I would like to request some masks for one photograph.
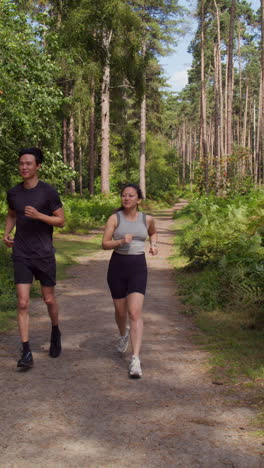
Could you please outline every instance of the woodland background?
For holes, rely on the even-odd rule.
[[[187,198],[190,204],[176,217],[175,255],[172,260],[180,294],[205,332],[212,347],[221,353],[221,376],[239,371],[253,379],[263,379],[264,323],[264,38],[264,0],[256,12],[246,0],[198,0],[195,13],[197,29],[189,48],[193,57],[188,83],[178,94],[169,90],[159,58],[170,53],[187,31],[190,13],[179,0],[98,0],[0,1],[0,216],[2,231],[6,214],[6,190],[20,181],[17,169],[17,151],[24,146],[40,146],[46,155],[41,177],[56,186],[63,198],[66,214],[65,232],[87,233],[91,227],[102,225],[119,202],[118,194],[123,182],[139,182],[145,196],[144,209],[160,208],[162,204],[172,205],[181,196]],[[6,327],[5,317],[15,308],[10,252],[1,244],[0,302],[2,329]],[[64,265],[69,263],[71,246],[64,249]]]

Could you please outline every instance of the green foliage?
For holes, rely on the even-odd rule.
[[[0,244],[0,330],[5,330],[9,328],[10,319],[15,319],[16,313],[16,294],[13,279],[11,252],[4,244]]]
[[[256,244],[260,245],[260,237],[249,237],[246,235],[247,223],[247,208],[238,202],[234,203],[218,204],[218,199],[206,198],[202,198],[192,203],[193,209],[193,216],[196,218],[193,226],[187,227],[182,245],[182,253],[190,258],[190,260],[202,265],[211,262],[217,262],[221,259],[223,255],[227,255],[232,252],[233,257],[249,250],[251,243],[255,249]]]
[[[202,197],[193,201],[183,210],[182,215],[188,214],[192,221],[184,228],[180,246],[181,254],[186,256],[190,260],[187,269],[197,273],[197,285],[193,276],[189,285],[194,291],[191,296],[185,284],[186,293],[190,300],[207,310],[225,304],[243,304],[243,307],[251,308],[252,314],[247,313],[245,320],[253,323],[258,326],[264,326],[264,318],[262,309],[264,304],[264,265],[263,261],[264,253],[262,229],[259,228],[261,217],[253,216],[259,209],[259,205],[263,203],[263,192],[252,192],[249,197],[230,199],[222,199]]]
[[[42,46],[42,39],[43,31],[39,24],[30,22],[25,14],[17,8],[14,2],[7,2],[0,0],[0,41],[1,45],[0,54],[1,79],[0,90],[0,185],[6,187],[10,186],[12,177],[17,161],[17,150],[24,146],[41,146],[44,150],[48,147],[53,152],[58,151],[60,147],[60,124],[57,118],[57,114],[62,102],[62,94],[55,80],[56,68],[49,55]]]
[[[182,310],[184,314],[191,315],[196,327],[197,334],[194,330],[193,338],[198,344],[210,352],[210,360],[212,380],[226,385],[239,384],[239,390],[246,390],[244,384],[250,384],[253,392],[246,391],[247,402],[252,401],[256,407],[263,402],[263,393],[261,386],[263,379],[263,362],[264,344],[263,335],[264,325],[263,300],[258,301],[254,284],[249,276],[245,276],[244,264],[228,265],[221,261],[217,264],[208,263],[201,268],[193,268],[188,261],[187,257],[180,257],[180,240],[187,228],[193,226],[201,217],[201,213],[196,214],[195,206],[191,203],[177,215],[175,225],[175,254],[171,259],[175,269],[175,277],[177,292],[184,304]],[[256,203],[258,196],[263,197],[263,194],[252,193],[250,199],[245,199],[245,204],[251,209]],[[255,263],[255,270],[263,274],[263,265]],[[261,287],[264,277],[259,278],[258,289],[264,291]],[[239,391],[239,402],[244,395]],[[250,286],[243,288],[247,280]],[[225,199],[222,204],[228,204]],[[257,423],[263,426],[263,421]],[[251,265],[251,273],[253,270],[253,265]],[[242,255],[241,260],[246,260]]]
[[[76,172],[62,162],[60,153],[51,153],[48,149],[45,153],[45,162],[42,166],[39,172],[39,178],[45,180],[45,182],[49,183],[55,187],[61,195],[65,192],[65,188],[70,181],[76,176]]]
[[[3,226],[4,224],[7,212],[7,208],[6,197],[5,192],[4,194],[0,194],[0,226]]]
[[[156,136],[152,135],[148,135],[147,144],[147,151],[149,155],[146,167],[146,183],[148,190],[148,197],[157,200],[171,202],[175,201],[177,194],[178,173],[177,166],[177,162],[175,156],[175,150],[172,150],[167,141],[162,135],[158,134]]]
[[[113,212],[117,208],[120,206],[120,197],[112,194],[108,196],[99,194],[88,199],[77,196],[75,197],[65,197],[63,200],[66,221],[64,228],[59,232],[73,232],[86,233],[93,228],[102,225]]]

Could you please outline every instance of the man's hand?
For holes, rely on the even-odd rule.
[[[13,238],[9,238],[9,235],[4,235],[4,239],[3,239],[5,244],[6,244],[7,247],[13,247],[14,243],[14,239]]]
[[[30,206],[25,206],[25,211],[24,209],[25,216],[35,219],[38,219],[39,215],[39,213],[34,207]]]

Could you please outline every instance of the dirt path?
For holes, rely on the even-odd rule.
[[[149,270],[148,292],[145,303],[145,332],[142,356],[144,374],[142,380],[129,380],[127,376],[128,353],[123,359],[113,351],[117,335],[113,317],[113,309],[105,278],[110,253],[101,251],[89,258],[82,258],[80,265],[70,268],[71,278],[58,283],[58,296],[61,310],[63,339],[63,353],[59,359],[50,359],[47,354],[49,343],[49,323],[42,300],[34,300],[34,317],[31,322],[31,339],[35,361],[34,369],[26,373],[18,373],[15,368],[18,350],[17,331],[1,336],[1,415],[0,468],[7,468],[161,468],[165,467],[202,468],[234,467],[239,468],[264,468],[264,447],[261,440],[249,434],[249,423],[254,414],[251,409],[237,405],[237,398],[228,395],[224,388],[213,384],[207,372],[207,354],[190,342],[194,327],[189,320],[178,313],[180,305],[175,294],[171,268],[166,259],[171,251],[172,237],[169,228],[172,221],[168,212],[158,218],[160,254],[155,258],[148,258]]]

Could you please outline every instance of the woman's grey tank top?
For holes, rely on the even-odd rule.
[[[138,212],[137,220],[131,221],[127,220],[122,210],[116,212],[118,223],[113,235],[113,239],[116,240],[123,238],[126,234],[130,234],[134,237],[130,243],[126,243],[113,250],[117,253],[128,255],[138,255],[144,253],[145,245],[145,241],[148,235],[147,225],[146,220],[146,214],[142,212]]]

